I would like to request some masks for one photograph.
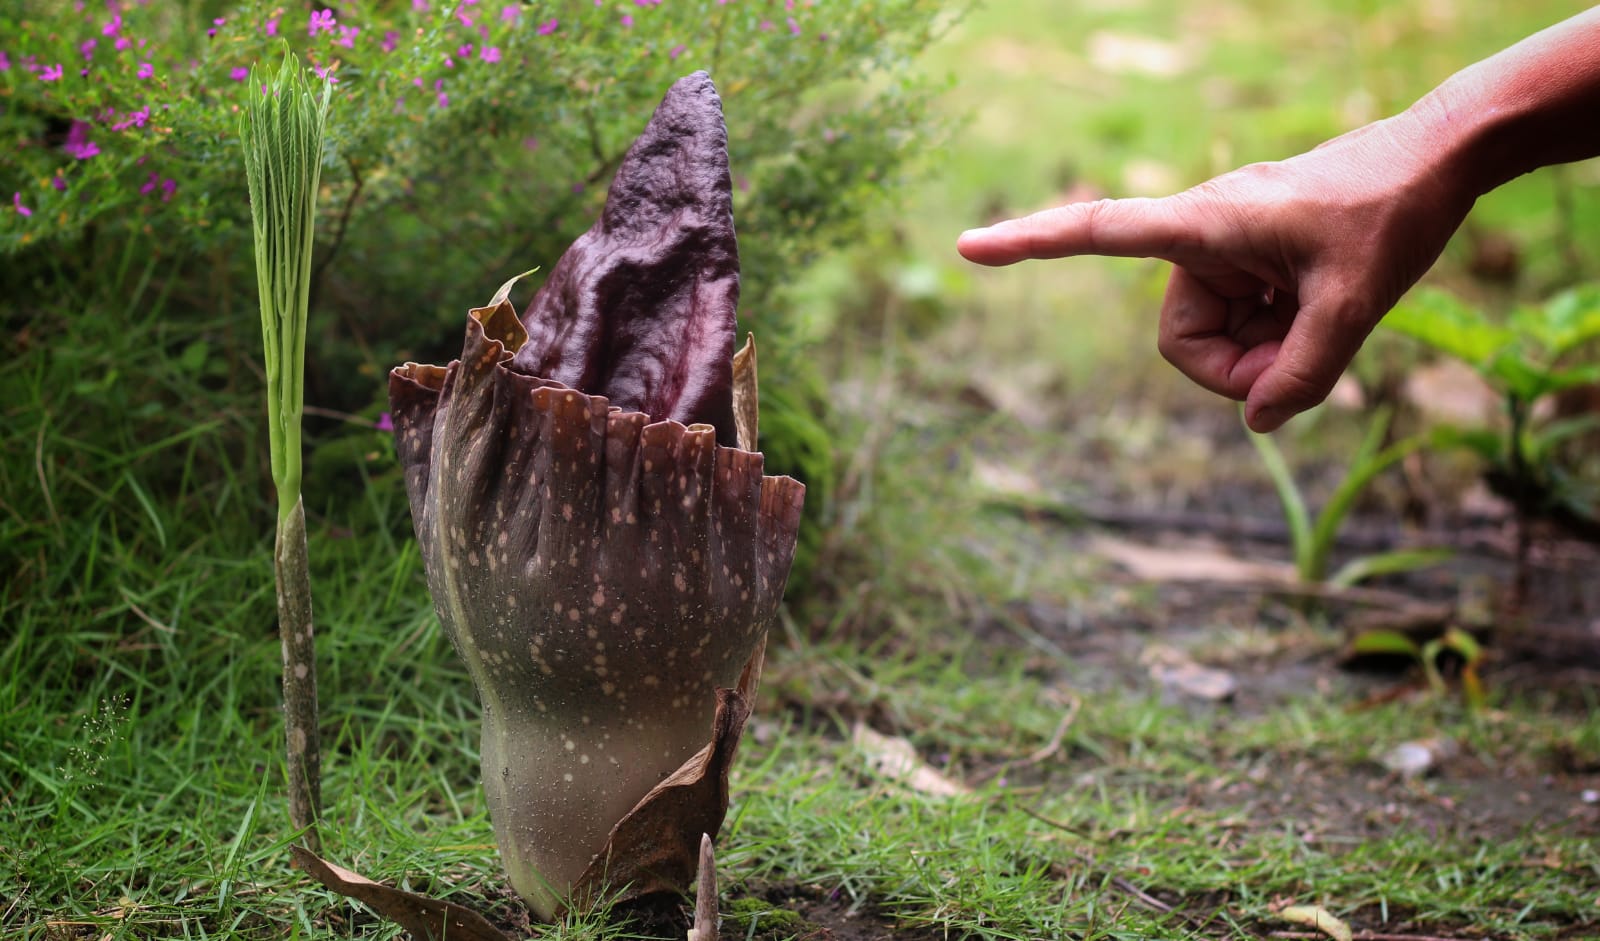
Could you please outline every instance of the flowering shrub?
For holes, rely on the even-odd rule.
[[[0,184],[12,204],[0,213],[0,254],[16,255],[46,244],[58,258],[75,239],[147,239],[149,251],[198,252],[247,237],[245,184],[233,142],[250,64],[275,57],[284,42],[337,83],[341,100],[329,130],[320,239],[330,278],[368,301],[441,302],[440,322],[454,322],[462,284],[483,284],[535,264],[548,264],[597,211],[605,181],[671,79],[700,67],[710,70],[725,100],[745,257],[747,310],[756,310],[797,259],[847,236],[868,202],[863,191],[890,178],[930,130],[923,91],[906,81],[908,60],[940,22],[938,0],[835,4],[806,0],[456,0],[357,0],[312,4],[246,0],[191,21],[193,5],[119,0],[24,0],[0,16],[0,130],[7,156]],[[840,81],[879,75],[872,94],[829,95]]]

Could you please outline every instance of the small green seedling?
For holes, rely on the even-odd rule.
[[[1362,491],[1383,471],[1425,445],[1425,437],[1414,436],[1382,447],[1392,414],[1386,407],[1376,413],[1345,475],[1322,510],[1314,519],[1277,443],[1271,435],[1248,433],[1268,472],[1288,524],[1297,574],[1301,581],[1347,587],[1370,577],[1407,571],[1439,563],[1450,555],[1447,549],[1404,549],[1367,555],[1352,560],[1329,576],[1330,557],[1341,527]]]
[[[1392,629],[1379,629],[1367,631],[1355,637],[1350,646],[1349,653],[1356,656],[1398,656],[1411,658],[1422,670],[1431,690],[1436,694],[1443,695],[1449,691],[1440,666],[1441,656],[1448,651],[1461,659],[1460,678],[1463,696],[1473,709],[1481,708],[1485,703],[1486,695],[1478,668],[1483,659],[1483,648],[1470,633],[1453,625],[1441,635],[1424,642],[1419,642],[1406,634]]]

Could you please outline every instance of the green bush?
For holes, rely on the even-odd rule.
[[[0,16],[0,133],[6,155],[0,222],[1,288],[14,303],[2,316],[17,331],[61,313],[62,284],[102,286],[88,304],[115,307],[135,291],[161,305],[163,319],[206,322],[207,373],[248,377],[255,351],[247,195],[235,136],[250,65],[279,58],[283,42],[338,81],[324,167],[308,361],[307,403],[372,416],[381,408],[386,368],[405,359],[444,362],[458,349],[462,314],[510,275],[537,265],[548,271],[568,243],[595,219],[615,165],[672,79],[702,67],[717,81],[726,109],[744,273],[742,318],[760,337],[768,387],[799,377],[797,393],[771,403],[812,401],[802,332],[785,312],[782,289],[816,254],[858,237],[869,209],[945,127],[929,112],[930,87],[912,77],[910,60],[948,19],[939,0],[894,0],[846,4],[736,0],[569,0],[562,2],[359,0],[334,4],[52,2],[24,0]],[[771,422],[774,455],[807,453],[797,465],[773,464],[826,490],[826,472],[816,466],[817,415],[799,408]],[[97,331],[118,329],[112,315],[84,317],[70,330],[76,343],[112,350]],[[121,383],[136,383],[141,365],[121,362]],[[308,444],[332,446],[313,426]]]

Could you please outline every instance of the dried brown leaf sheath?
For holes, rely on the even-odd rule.
[[[599,892],[600,884],[641,892],[684,886],[694,873],[700,832],[716,833],[726,809],[726,770],[748,709],[766,629],[779,604],[795,544],[804,487],[787,477],[764,477],[761,454],[717,445],[719,435],[734,436],[731,367],[737,272],[720,113],[708,79],[699,73],[677,83],[620,169],[603,219],[559,263],[524,324],[504,297],[470,312],[461,359],[446,368],[408,364],[390,374],[390,395],[401,459],[436,611],[474,678],[484,709],[482,772],[500,847],[513,884],[542,917]],[[523,368],[536,363],[663,412],[646,414]],[[714,153],[717,173],[678,172]],[[682,424],[712,417],[722,425]],[[718,186],[720,200],[698,191]]]

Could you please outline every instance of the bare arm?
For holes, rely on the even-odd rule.
[[[1399,115],[1352,131],[1290,160],[1246,166],[1166,199],[1105,200],[1068,205],[962,234],[956,247],[969,260],[990,265],[1085,254],[1158,257],[1175,265],[1163,304],[1158,340],[1162,354],[1200,386],[1245,402],[1247,422],[1258,431],[1273,430],[1295,414],[1321,402],[1384,314],[1431,266],[1478,196],[1533,168],[1600,155],[1600,7],[1558,24],[1458,73]]]

